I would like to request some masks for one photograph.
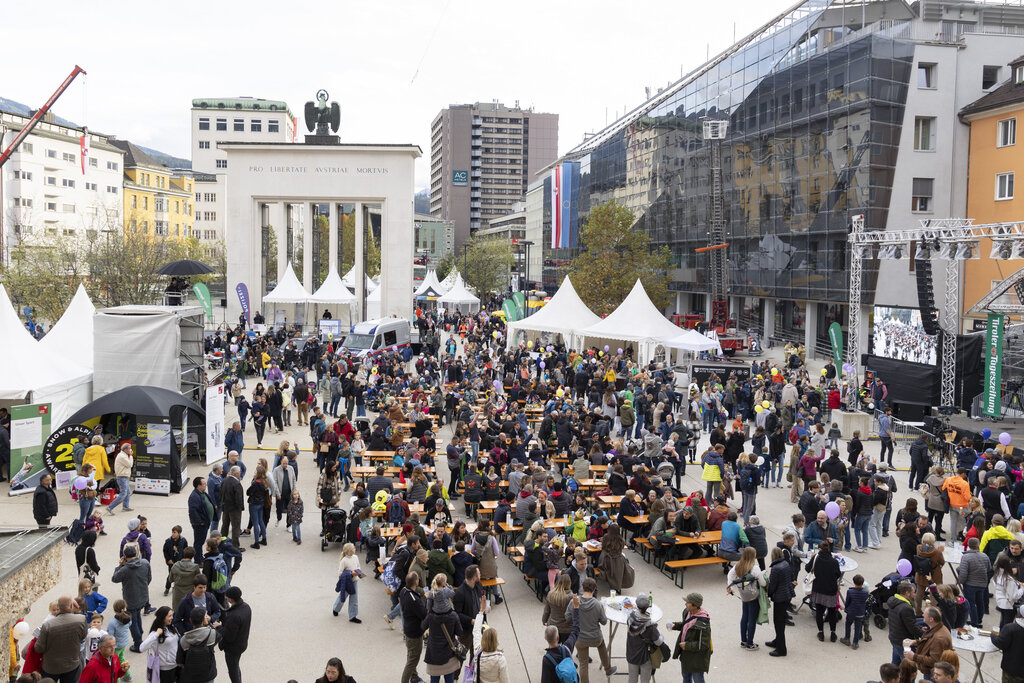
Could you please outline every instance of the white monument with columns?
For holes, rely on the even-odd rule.
[[[227,154],[227,226],[226,237],[228,320],[236,320],[242,308],[235,292],[239,282],[248,286],[251,311],[262,310],[263,287],[262,231],[265,224],[272,226],[278,239],[277,274],[279,279],[287,266],[286,229],[302,230],[303,272],[299,274],[305,289],[312,294],[322,283],[313,281],[313,205],[329,205],[329,272],[338,272],[339,205],[355,205],[355,320],[365,319],[364,237],[366,205],[379,205],[381,213],[381,316],[412,317],[414,237],[414,161],[423,153],[417,145],[246,143],[218,143]]]

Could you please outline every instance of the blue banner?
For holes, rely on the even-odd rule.
[[[551,223],[552,233],[551,248],[575,248],[577,244],[578,232],[578,199],[580,188],[580,162],[565,161],[555,167],[552,171],[551,185],[552,213]]]
[[[246,317],[247,324],[251,326],[250,304],[249,295],[247,287],[244,283],[239,283],[236,288],[236,290],[240,303],[243,315]]]

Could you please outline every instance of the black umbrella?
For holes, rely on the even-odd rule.
[[[162,275],[183,276],[209,274],[214,272],[213,268],[199,261],[188,259],[183,259],[166,264],[159,269],[156,273]]]
[[[159,387],[134,385],[113,392],[93,401],[69,417],[64,424],[80,424],[91,419],[110,414],[122,413],[147,416],[171,416],[172,410],[177,414],[186,409],[190,409],[199,417],[205,419],[205,410],[193,401],[179,393]]]

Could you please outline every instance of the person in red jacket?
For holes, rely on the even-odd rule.
[[[100,638],[98,649],[86,665],[79,679],[79,683],[115,683],[120,678],[126,675],[130,666],[128,662],[121,662],[115,651],[116,642],[114,636],[106,635]]]

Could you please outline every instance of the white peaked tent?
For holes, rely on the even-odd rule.
[[[333,305],[335,310],[333,312],[336,318],[342,322],[343,326],[352,325],[352,305],[355,301],[355,297],[345,286],[336,271],[332,269],[322,285],[311,295],[310,300],[317,304]]]
[[[443,289],[437,279],[435,270],[428,270],[424,280],[414,293],[414,298],[436,298],[444,294],[447,290]]]
[[[92,371],[42,345],[30,335],[16,313],[4,287],[0,284],[0,346],[4,351],[6,360],[4,373],[0,373],[0,399],[17,403],[52,403],[51,426],[54,430],[61,425],[65,419],[90,402],[92,398]]]
[[[446,308],[451,308],[463,312],[473,312],[479,310],[480,300],[468,290],[460,275],[456,274],[456,278],[450,290],[442,296],[438,298],[438,305]]]
[[[561,334],[569,348],[578,348],[577,332],[600,322],[600,318],[590,310],[578,295],[569,277],[566,275],[561,285],[545,306],[531,316],[508,324],[506,337],[508,346],[519,343],[524,340],[516,338],[518,333],[548,333]]]
[[[304,288],[295,274],[291,263],[289,262],[283,275],[274,290],[262,297],[262,303],[281,304],[295,304],[295,314],[291,322],[299,322],[299,311],[302,311],[301,321],[304,325],[306,321],[306,305],[311,302],[311,296]],[[271,314],[268,319],[276,324],[275,315]]]
[[[621,341],[636,342],[638,349],[637,359],[642,364],[647,363],[653,356],[657,346],[680,335],[681,329],[666,319],[650,300],[639,278],[631,291],[615,311],[597,323],[578,332],[584,338],[587,346],[602,346]]]
[[[378,287],[366,295],[366,320],[374,320],[381,317],[381,288]]]
[[[354,292],[355,290],[355,268],[354,265],[342,279],[343,284],[350,290]],[[375,290],[378,286],[369,276],[364,274],[366,282],[365,285],[365,291],[369,293]]]
[[[715,351],[720,354],[721,350],[719,342],[692,329],[687,329],[677,336],[664,342],[665,348],[680,349],[694,352],[709,351]]]
[[[453,268],[446,277],[440,284],[441,289],[446,293],[453,288],[457,280],[461,279],[461,276],[457,269]]]
[[[39,343],[45,349],[71,360],[87,370],[92,371],[94,363],[93,353],[94,343],[93,337],[95,308],[81,283],[76,293],[64,313]]]

